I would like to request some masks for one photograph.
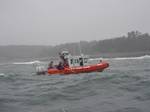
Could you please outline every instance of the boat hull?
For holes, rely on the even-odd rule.
[[[109,64],[106,62],[102,62],[94,65],[82,66],[78,67],[64,68],[63,70],[59,70],[54,68],[55,69],[48,69],[47,72],[49,75],[53,75],[58,74],[63,75],[67,74],[65,75],[70,74],[77,74],[82,73],[97,72],[101,72],[105,69],[109,67]]]

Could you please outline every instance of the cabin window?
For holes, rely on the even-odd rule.
[[[84,63],[87,63],[88,61],[88,59],[86,58],[84,58]]]
[[[76,59],[76,62],[79,63],[79,61],[80,60]]]
[[[75,63],[79,63],[79,60],[77,59],[74,60]]]
[[[76,63],[76,59],[74,59],[74,63]]]
[[[70,63],[73,64],[73,59],[72,60],[71,58]]]
[[[79,58],[80,62],[80,66],[83,66],[84,65],[83,58]]]

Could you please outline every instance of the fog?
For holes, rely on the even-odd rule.
[[[64,43],[73,42],[78,42],[83,40],[88,41],[96,40],[100,40],[117,37],[121,36],[126,33],[133,30],[138,30],[144,33],[145,32],[150,33],[150,21],[149,23],[150,17],[150,0],[0,0],[0,45],[56,45]]]

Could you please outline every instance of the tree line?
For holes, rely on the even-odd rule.
[[[138,31],[130,31],[132,32],[128,32],[126,36],[123,36],[115,38],[103,40],[96,41],[89,41],[91,42],[85,41],[81,41],[77,43],[70,43],[62,44],[54,46],[31,46],[25,45],[19,46],[15,45],[11,46],[0,46],[0,57],[19,58],[31,58],[29,57],[33,58],[50,57],[57,56],[59,52],[63,51],[61,50],[66,50],[70,51],[73,55],[79,55],[81,50],[83,54],[94,55],[101,53],[124,53],[143,52],[150,52],[150,35],[147,33],[142,33]]]

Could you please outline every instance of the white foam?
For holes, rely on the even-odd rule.
[[[93,58],[89,59],[89,61],[93,61],[106,60],[130,60],[143,59],[150,59],[150,55],[143,55],[145,56],[133,57],[124,57],[110,58]]]
[[[89,61],[96,61],[103,60],[105,58],[90,58]]]
[[[132,60],[145,59],[150,59],[150,55],[143,55],[145,56],[135,57],[122,57],[114,58],[110,58],[113,60]]]
[[[4,73],[0,73],[0,76],[5,76],[5,74]]]
[[[36,60],[36,61],[24,62],[15,62],[12,64],[21,65],[29,65],[37,63],[42,63],[40,61]]]

